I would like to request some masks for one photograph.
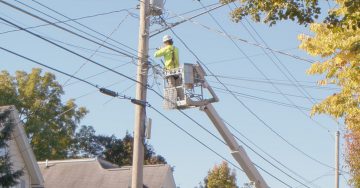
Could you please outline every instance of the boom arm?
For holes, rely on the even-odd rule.
[[[230,149],[233,157],[240,165],[250,180],[255,183],[255,188],[269,188],[269,187],[264,180],[253,164],[243,148],[238,143],[214,108],[211,103],[220,101],[219,99],[214,91],[205,79],[206,74],[200,64],[196,64],[196,65],[185,63],[183,67],[170,70],[165,70],[164,73],[166,79],[171,76],[176,76],[182,83],[176,87],[167,85],[165,80],[164,85],[164,109],[185,109],[195,107],[200,107],[200,110],[204,111],[211,120]],[[207,90],[211,97],[204,98],[203,89],[207,89]],[[195,92],[199,90],[201,92]]]
[[[269,188],[269,187],[253,164],[243,148],[236,141],[231,133],[214,108],[211,103],[199,108],[203,111],[204,111],[211,120],[227,144],[231,151],[231,153],[234,158],[240,165],[250,180],[250,181],[255,182],[255,187],[258,188]]]

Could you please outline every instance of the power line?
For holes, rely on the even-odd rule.
[[[2,20],[14,26],[24,30],[25,31],[32,35],[37,37],[58,47],[70,53],[80,57],[103,68],[107,69],[107,70],[124,77],[134,82],[139,83],[138,81],[130,77],[116,71],[112,69],[94,61],[84,56],[77,53],[62,46],[43,37],[28,30],[26,30],[19,26],[1,17],[0,16],[0,20]],[[221,139],[212,133],[203,126],[197,122],[195,120],[185,113],[183,111],[179,110],[180,112],[191,120],[199,126],[204,130],[216,138],[220,141],[224,143]],[[164,100],[164,97],[160,94],[148,87],[150,86],[147,85],[143,87],[145,87],[152,90],[154,92],[159,96],[163,98]],[[144,85],[141,83],[140,83],[140,84]]]
[[[220,75],[216,75],[216,76],[229,79],[238,80],[247,80],[254,81],[252,80],[256,81],[273,82],[290,82],[287,80],[282,79],[268,78],[268,80],[263,78],[246,77],[240,76],[236,76]],[[315,81],[308,81],[302,80],[304,81],[300,81],[298,82],[313,84],[317,84],[317,82]],[[332,88],[335,89],[337,88]]]
[[[268,79],[269,80],[263,80],[251,78],[247,78],[235,77],[228,76],[214,75],[215,78],[215,76],[217,77],[227,79],[241,81],[251,82],[265,84],[278,85],[294,87],[297,87],[292,84],[290,83],[285,83],[281,81],[272,80]],[[331,91],[338,90],[337,88],[327,87],[320,87],[315,85],[315,86],[310,85],[306,85],[302,84],[301,86],[303,87],[315,89],[327,90]],[[237,86],[234,84],[230,84],[230,83],[226,85],[230,85]],[[210,76],[212,76],[211,74]]]
[[[101,88],[97,85],[92,83],[85,80],[72,75],[62,71],[39,62],[29,58],[17,53],[7,49],[0,46],[0,49],[7,52],[22,58],[37,64],[47,68],[54,71],[58,72],[72,78],[85,83],[91,86],[97,88]]]
[[[243,54],[258,72],[267,80],[269,80],[269,79],[266,75],[247,55],[239,46],[229,35],[226,31],[217,20],[209,11],[208,14],[216,24],[222,31],[227,37],[227,38],[231,40],[231,41],[239,51]],[[300,112],[312,121],[318,125],[323,129],[328,132],[331,137],[330,130],[326,127],[313,119],[308,115],[304,113],[301,109],[298,109]],[[287,76],[278,66],[267,53],[263,50],[267,56],[271,59],[275,66],[290,80]],[[296,107],[296,105],[290,98],[285,95],[282,96],[285,98],[285,99]],[[282,94],[282,92],[276,85],[272,84],[271,84],[278,92]],[[203,5],[199,0],[198,2],[203,6]]]
[[[311,109],[306,107],[300,106],[295,106],[291,104],[289,104],[274,100],[255,96],[247,94],[234,91],[231,92],[235,93],[238,96],[255,100],[260,101],[264,101],[269,103],[278,105],[286,107],[295,108],[301,108],[299,109],[310,111]],[[226,94],[229,94],[226,89],[224,89],[216,87],[211,87],[214,88],[214,89]]]
[[[333,169],[334,168],[316,159],[303,151],[299,148],[294,145],[282,136],[277,132],[268,124],[262,119],[252,110],[242,101],[233,93],[229,90],[227,86],[220,81],[220,79],[215,76],[214,75],[214,74],[198,57],[188,46],[173,30],[174,29],[170,28],[171,31],[174,35],[187,49],[197,60],[198,62],[199,63],[205,67],[210,73],[212,75],[221,83],[222,83],[223,87],[230,92],[235,99],[249,112],[264,125],[272,132],[276,135],[282,140],[294,149],[305,156],[314,161],[322,165],[323,166]]]
[[[237,36],[231,35],[227,35],[223,32],[219,30],[213,28],[209,26],[202,24],[197,21],[193,21],[191,17],[189,18],[185,18],[187,17],[180,16],[175,13],[171,12],[169,12],[169,13],[174,15],[184,20],[183,21],[183,22],[188,21],[193,24],[196,25],[200,26],[205,29],[218,34],[225,37],[229,37],[235,40],[246,43],[247,44],[261,48],[263,48],[270,51],[293,58],[299,60],[309,63],[313,63],[314,61],[306,59],[305,59],[301,57],[278,50],[266,47],[260,44],[254,43],[244,39]]]
[[[197,122],[192,118],[185,113],[180,110],[179,110],[180,112],[194,122],[199,126],[202,128],[214,137],[216,138],[223,143],[225,143],[222,140],[208,130],[203,126]],[[69,52],[82,58],[87,58],[81,55],[76,53],[77,52],[72,52],[72,51],[67,49],[67,48],[62,47],[53,42],[46,40],[44,41],[46,41]],[[268,172],[264,169],[260,167],[258,168],[260,168],[265,172],[274,178],[279,180],[279,181],[284,183],[283,181],[272,175],[272,174]],[[158,93],[152,89],[149,89],[155,92],[158,95],[164,99],[165,98]],[[133,81],[137,81],[127,77],[125,77]],[[30,32],[29,33],[34,35],[34,33]],[[39,37],[40,36],[35,34],[35,36]],[[6,19],[4,19],[0,17],[0,19],[4,20]],[[93,63],[95,62],[91,60],[90,62],[94,62]],[[111,70],[112,69],[106,68],[109,70]],[[105,66],[103,66],[101,67],[105,68]],[[100,67],[100,64],[96,64],[99,65]],[[112,72],[114,72],[113,70]],[[121,74],[120,72],[119,74]],[[122,76],[124,76],[123,74]]]
[[[37,32],[43,35],[45,39],[46,38],[50,40],[63,44],[67,46],[71,46],[71,47],[79,49],[85,51],[92,52],[92,53],[96,51],[96,50],[95,50],[81,46],[73,44],[73,43],[66,42],[47,36],[40,32]],[[108,59],[119,61],[121,60],[110,57],[109,56],[124,57],[128,57],[120,54],[118,54],[112,53],[99,50],[97,50],[97,54],[97,56],[102,57]],[[99,53],[101,54],[105,54],[103,55],[99,55]],[[109,55],[107,56],[103,56],[105,55]]]
[[[197,8],[186,12],[184,12],[180,14],[181,16],[195,12],[204,9],[202,8]],[[218,3],[214,3],[212,4],[206,5],[205,7],[209,8],[213,6],[220,4]],[[178,16],[173,16],[166,19],[167,20],[177,17]]]
[[[150,38],[161,33],[170,29],[187,21],[189,21],[184,19],[181,21],[177,22],[170,25],[167,24],[165,27],[166,28],[155,30],[157,31],[150,32],[153,34],[150,34]],[[201,13],[193,16],[189,18],[192,19],[198,17],[211,11],[215,10],[224,6],[225,6],[225,4],[221,4],[217,6]],[[161,19],[163,19],[162,17]]]
[[[278,57],[273,51],[270,51],[272,54],[284,69],[290,76],[295,82],[295,84],[293,82],[288,76],[278,65],[263,48],[262,50],[271,61],[276,67],[287,79],[288,80],[296,86],[296,88],[299,92],[305,96],[307,96],[308,101],[314,105],[317,102],[313,100],[312,101],[312,97],[307,90],[299,84],[299,82],[290,71],[282,62]],[[322,128],[330,134],[328,135],[330,135],[332,139],[333,137],[330,133],[331,132],[327,127],[323,125],[319,122],[315,120],[310,116],[300,109],[298,109],[302,115],[303,115]],[[247,19],[245,19],[252,29],[260,39],[265,45],[266,47],[270,47],[268,45],[252,25]],[[255,42],[259,43],[256,39],[242,22],[240,23],[243,25],[246,30],[255,41]],[[290,103],[294,104],[294,102],[284,95],[284,96]],[[280,91],[280,88],[276,90]],[[230,8],[229,6],[230,10],[233,10]]]
[[[77,80],[85,83],[89,85],[98,89],[100,89],[101,88],[97,85],[85,80],[72,75],[57,69],[44,64],[29,58],[17,53],[7,49],[0,46],[0,49],[7,52],[27,60],[36,64],[40,65],[49,69],[65,75],[69,77],[73,78]],[[242,171],[244,171],[242,169],[238,167],[230,161],[218,153],[210,147],[208,146],[192,135],[184,129],[182,128],[167,117],[155,108],[151,106],[148,107],[150,107],[157,112],[167,119],[171,121],[174,124],[180,129],[194,139],[207,148],[220,157],[224,160],[225,160],[230,164]],[[204,130],[205,129],[206,130],[212,135],[223,143],[225,144],[222,140],[202,126]],[[182,113],[192,120],[195,121],[195,120],[191,118],[191,117],[184,113]],[[131,81],[135,81],[137,80],[133,80]],[[198,124],[199,125],[201,126],[202,125]],[[1,20],[1,16],[0,18]]]
[[[94,74],[84,78],[84,79],[88,79],[96,77],[107,72],[109,72],[109,70],[105,70],[103,71],[102,71],[98,73]],[[131,63],[133,61],[129,61],[131,62],[128,62],[124,64],[119,65],[111,68],[113,70],[115,70],[126,65]],[[79,82],[77,81],[73,82],[70,83],[65,85],[65,87],[68,86],[73,85]]]
[[[316,101],[312,99],[312,97],[308,91],[299,84],[299,82],[294,76],[284,63],[283,63],[273,51],[270,51],[275,58],[277,59],[280,64],[285,70],[293,79],[299,86],[301,90],[299,90],[300,92],[301,93],[308,96],[309,97],[308,99],[314,106],[316,102]],[[258,37],[264,43],[266,47],[270,47],[269,46],[265,41],[263,38],[256,30],[248,20],[248,19],[245,18],[245,20]],[[310,118],[311,122],[312,121],[316,124],[322,127],[324,127],[324,126],[310,117],[306,114],[302,112],[302,114]],[[255,38],[248,30],[242,22],[241,23],[246,29],[254,40],[258,43]],[[275,65],[277,64],[274,62],[270,56],[268,56]],[[287,77],[288,80],[292,80],[288,78],[286,74],[282,73]],[[233,1],[233,3],[237,8],[237,6]],[[232,10],[230,6],[227,6],[231,9],[229,10]],[[282,72],[280,68],[277,66],[281,72]],[[328,131],[329,133],[331,132],[329,131]]]
[[[256,144],[242,133],[236,128],[228,122],[224,120],[223,120],[226,124],[232,128],[232,129],[243,137],[249,142],[266,155],[276,162],[289,171],[300,178],[301,179],[306,182],[309,183],[309,180],[308,180],[287,166],[268,153],[266,151]],[[249,148],[251,147],[247,145],[237,137],[234,135],[236,138],[237,139]],[[257,155],[261,155],[259,154],[257,153]]]
[[[247,57],[243,56],[242,57],[230,58],[229,58],[218,60],[213,61],[205,63],[208,65],[218,64],[220,63],[224,64],[222,63],[227,63],[234,62],[241,59],[246,59]],[[248,55],[248,57],[250,57],[255,57],[267,55],[264,53],[256,53],[258,54]],[[291,50],[298,49],[297,47],[295,48],[282,49],[279,51],[285,51],[283,52]]]
[[[191,120],[199,126],[204,130],[210,134],[225,145],[227,145],[226,143],[212,133],[208,130],[202,125],[197,122],[192,118],[186,114],[183,113],[183,111],[178,109],[178,111],[182,113]],[[288,187],[292,187],[290,186],[283,181],[279,179],[275,176],[270,173],[263,168],[258,165],[254,163],[253,164],[266,173],[272,177],[276,179],[282,183],[288,186]],[[166,100],[167,100],[167,99],[161,96],[160,97],[162,98]],[[281,172],[285,173],[285,172],[280,169]],[[279,168],[277,167],[276,167],[277,169]],[[299,182],[298,180],[297,182]]]
[[[307,99],[311,102],[310,103],[314,104],[314,101],[310,99],[313,97],[302,87],[301,86],[298,81],[288,68],[285,65],[278,57],[274,52],[270,51],[271,54],[275,57],[277,61],[284,69],[290,76],[295,82],[295,86],[296,85],[300,87],[296,87],[300,93],[304,95],[305,97],[306,95],[310,98]],[[286,78],[288,80],[292,83],[294,82],[287,76],[287,75],[278,65],[264,49],[261,49],[276,67]],[[260,39],[266,47],[270,47],[269,46],[252,25],[247,19],[245,19],[248,24],[250,27]],[[259,43],[256,39],[242,22],[241,23],[253,39],[255,42]],[[231,7],[230,10],[232,10]]]
[[[291,77],[292,79],[296,81],[296,84],[293,83],[293,82],[288,76],[279,66],[269,54],[262,48],[261,50],[263,51],[268,58],[283,75],[284,77],[285,75],[286,79],[295,85],[299,92],[305,96],[308,95],[308,97],[311,97],[309,93],[302,87],[299,85],[299,88],[297,84],[299,84],[296,78],[293,75],[289,70],[282,62],[277,56],[274,52],[270,51],[270,52],[277,60],[277,61],[285,70]],[[247,21],[247,19],[245,19],[248,24],[250,27],[260,39],[266,47],[270,48],[269,46],[252,25],[252,24]],[[247,32],[256,43],[259,43],[256,38],[251,32],[245,25],[242,21],[241,23],[243,27],[244,27]],[[308,100],[312,103],[314,102],[310,99]],[[233,10],[228,6],[231,12]],[[234,2],[235,6],[237,5]]]
[[[120,27],[123,22],[124,24],[124,21],[128,18],[129,14],[127,14],[120,22],[114,30],[109,34],[105,40],[103,40],[102,44],[106,42]],[[88,62],[89,61],[85,61],[73,74],[74,75],[76,75]],[[98,46],[94,52],[87,58],[91,59],[98,51],[99,49],[100,51],[101,46],[102,45]],[[67,83],[72,78],[70,78],[64,83]]]
[[[2,20],[14,26],[24,30],[26,32],[41,39],[66,51],[72,54],[82,58],[90,62],[108,70],[109,71],[124,77],[128,79],[137,83],[139,83],[138,81],[122,73],[116,71],[99,63],[92,60],[82,55],[58,44],[43,37],[28,30],[23,29],[22,27],[17,25],[12,22],[0,17],[0,20]],[[222,140],[215,135],[209,131],[203,126],[197,122],[192,118],[185,113],[183,111],[179,110],[182,114],[189,118],[195,123],[210,134],[222,142],[224,142]],[[154,90],[151,90],[154,92],[159,96],[163,98],[164,100],[164,97],[160,94]],[[145,87],[149,89],[152,89],[147,85],[143,87]],[[141,84],[143,85],[144,84],[140,83]]]
[[[103,46],[103,47],[121,54],[131,58],[135,58],[134,57],[133,55],[129,55],[129,53],[122,49],[124,52],[120,51],[108,46],[102,44],[98,42],[79,34],[75,32],[58,25],[51,22],[47,20],[29,12],[16,6],[6,2],[2,0],[0,0],[0,2],[14,9],[24,13],[30,16],[47,23],[62,30],[74,35],[91,42],[96,44],[99,45]],[[73,27],[73,26],[70,25],[65,23],[67,25],[70,27],[71,27],[97,39],[98,40],[102,40],[90,34]],[[19,28],[21,30],[23,30],[29,33],[29,32],[33,33],[31,31],[27,30],[25,30],[25,28],[9,23]],[[107,42],[105,43],[116,48],[119,48]],[[52,17],[44,13],[42,14],[44,14],[50,17]],[[55,19],[57,18],[52,18]]]
[[[100,89],[101,88],[97,85],[83,79],[77,77],[70,74],[44,64],[37,61],[24,56],[13,51],[7,49],[0,46],[0,49],[4,51],[14,55],[22,58],[33,63],[40,65],[54,71],[62,74],[80,81],[98,89]],[[208,149],[227,162],[232,165],[236,168],[242,171],[244,171],[243,170],[233,163],[224,157],[200,140],[184,129],[179,125],[177,124],[165,115],[159,111],[159,110],[147,103],[148,106],[156,112],[165,118],[169,121],[179,129],[185,133],[199,143]],[[132,98],[126,97],[126,99],[130,99]],[[27,150],[31,148],[25,148]]]
[[[268,90],[262,89],[258,89],[249,87],[241,86],[237,86],[238,88],[247,89],[245,90],[259,91],[265,93],[269,93],[274,94],[281,95],[280,93]],[[296,95],[288,93],[283,93],[283,94],[291,97],[302,98],[304,99],[308,97],[306,97],[298,95]],[[323,99],[316,98],[312,98],[315,100],[321,100]]]
[[[103,42],[106,44],[110,45],[111,47],[99,43],[95,41],[83,36],[65,28],[51,22],[47,20],[22,9],[13,5],[9,3],[7,3],[2,0],[0,0],[0,2],[19,11],[24,13],[49,24],[60,29],[79,37],[91,42],[102,46],[103,47],[116,52],[130,58],[138,59],[137,55],[120,48],[119,47],[107,42]],[[75,20],[72,21],[91,31],[106,38],[109,37]],[[21,2],[17,0],[14,0],[21,4],[40,13],[58,21],[61,21],[43,12]],[[41,3],[34,0],[31,0],[42,6],[68,19],[72,19],[65,15]],[[72,28],[94,38],[98,40],[103,41],[103,40],[86,32],[79,29],[66,23],[63,23],[66,25]],[[111,38],[107,39],[125,47],[137,53],[137,50]],[[116,50],[113,47],[121,50],[125,52],[123,52]],[[131,15],[133,14],[129,12],[127,12]],[[152,60],[151,57],[150,60]]]
[[[152,109],[164,118],[170,122],[179,129],[186,134],[208,149],[224,160],[226,161],[233,166],[239,170],[243,171],[244,172],[242,169],[227,159],[214,150],[209,146],[208,146],[203,142],[198,139],[189,132],[176,123],[171,119],[157,109],[150,105],[147,106]]]
[[[126,77],[126,78],[136,82],[137,81],[121,73],[119,73],[110,69],[107,67],[100,64],[85,57],[64,47],[55,43],[44,38],[38,35],[27,30],[24,30],[27,32],[37,37],[50,43],[71,53],[87,60],[93,63],[97,64],[97,65],[107,69],[124,77]],[[21,29],[25,29],[5,19],[1,18],[0,19],[15,26],[20,28]]]
[[[306,187],[311,188],[302,182],[298,180],[275,165],[270,161],[268,160],[260,154],[255,150],[240,139],[235,135],[233,133],[233,135],[236,139],[237,140],[247,147],[248,148],[258,156],[268,163],[275,168],[290,178]]]
[[[107,69],[107,70],[124,77],[128,79],[137,83],[139,83],[138,81],[122,73],[120,73],[110,68],[105,66],[86,57],[80,54],[62,46],[43,37],[28,30],[26,30],[20,26],[17,25],[1,17],[0,16],[0,20],[2,20],[14,26],[24,30],[25,31],[30,34],[39,38],[56,46],[70,53],[80,57],[86,60],[103,68]],[[199,126],[210,134],[216,138],[220,141],[223,142],[222,140],[215,135],[209,131],[203,126],[197,122],[192,118],[182,111],[180,110],[179,109],[180,113],[181,113],[190,119]],[[163,98],[163,96],[155,91],[156,90],[151,90],[153,91],[159,96]],[[148,85],[146,86],[143,87],[150,89]]]
[[[80,46],[64,42],[47,36],[42,35],[45,36],[43,37],[49,40],[64,44],[68,46],[69,46],[83,50],[90,51],[94,53],[101,53],[114,56],[122,56],[122,55],[111,53],[106,52],[98,50],[94,50]],[[112,67],[111,69],[115,69],[114,70],[126,65],[131,64],[129,63],[133,63],[134,59],[132,59],[132,60],[123,64]],[[86,78],[86,79],[95,77],[99,75],[103,74],[107,72],[109,72],[109,70],[104,70],[106,71],[102,71],[94,75],[92,75]],[[96,55],[107,59],[117,60],[115,61],[121,61],[118,59],[114,59],[109,57],[98,55]],[[72,85],[79,82],[80,81],[77,81],[67,84],[65,82],[64,87],[65,87],[69,85]],[[11,27],[16,28],[18,28],[12,25],[8,24]],[[40,32],[39,32],[40,34],[42,33]]]
[[[80,54],[69,49],[58,44],[43,37],[39,35],[28,30],[26,30],[20,26],[19,26],[16,24],[1,17],[0,16],[0,20],[5,21],[5,22],[10,24],[14,26],[20,28],[18,29],[22,29],[26,32],[38,38],[43,40],[68,52],[84,59],[90,62],[108,70],[114,73],[122,76],[131,80],[135,82],[137,82],[136,80],[124,74],[113,70],[103,65]]]
[[[329,176],[333,176],[335,174],[331,173],[328,173],[324,174],[311,180],[309,183],[312,183],[321,179]],[[301,185],[297,186],[294,188],[298,188],[303,186]]]
[[[188,50],[198,61],[199,64],[200,62],[202,66],[203,65],[210,73],[210,74],[214,75],[212,71],[204,64],[201,61],[198,57],[187,45],[173,30],[172,28],[169,28],[174,35]],[[256,115],[252,110],[248,107],[233,94],[235,93],[231,93],[233,96],[243,104],[244,104],[244,107],[245,105],[247,109],[253,113],[253,115]],[[264,171],[264,169],[260,167],[257,164],[256,166]],[[221,81],[215,76],[215,77],[221,84]],[[223,86],[229,91],[229,90],[224,84]],[[165,23],[166,24],[165,20],[163,20]],[[260,120],[262,120],[261,118]],[[271,128],[270,126],[269,128]]]
[[[33,114],[36,114],[39,109],[44,105],[46,104],[46,102],[42,102],[44,103],[41,103],[39,107],[33,111]],[[81,65],[78,70],[77,70],[71,75],[74,76],[80,71],[80,70],[87,62],[87,61]],[[63,87],[65,87],[67,83],[68,82],[70,81],[72,77],[69,77],[63,84],[62,83]],[[97,48],[89,58],[92,58],[94,54],[95,55],[97,53],[97,49],[98,51],[100,47],[98,48]],[[48,97],[51,98],[52,96],[53,95],[57,94],[55,92],[51,95]],[[126,15],[126,17],[124,19],[128,17]],[[12,27],[14,27],[13,25]]]
[[[84,59],[108,70],[119,75],[131,80],[137,82],[135,79],[130,77],[126,75],[116,71],[112,69],[98,63],[86,57],[64,47],[58,44],[43,37],[28,30],[26,30],[19,26],[1,17],[0,16],[0,20],[2,20],[14,26],[20,28],[18,29],[22,29],[26,32],[41,39],[66,51],[71,53]]]
[[[93,18],[95,17],[107,15],[116,13],[125,12],[123,11],[129,12],[129,10],[127,9],[122,9],[120,10],[107,12],[95,14],[93,15],[86,16],[70,19],[65,20],[61,21],[53,22],[51,23],[56,24],[68,22],[79,20],[81,20],[89,18]],[[29,27],[24,28],[26,29],[33,29],[42,27],[51,25],[53,24],[42,24],[40,25],[33,26]],[[0,32],[0,35],[14,32],[21,31],[20,29],[12,29],[14,30],[3,31],[5,32]]]
[[[217,155],[221,158],[226,161],[233,166],[238,169],[244,172],[243,170],[233,163],[225,158],[204,143],[195,137],[187,131],[183,129],[180,125],[177,124],[171,119],[162,113],[161,112],[150,105],[149,107],[151,108],[158,113],[163,117],[166,119],[179,129],[194,139],[202,145]],[[255,166],[260,169],[264,172],[266,173],[283,184],[288,187],[290,188],[293,186],[291,186],[269,172],[263,168],[258,165],[254,163]]]
[[[61,13],[60,12],[53,9],[48,6],[45,5],[35,0],[31,0],[34,2],[47,9],[52,11],[53,12],[57,13],[57,14],[62,16],[68,19],[72,19],[67,16]],[[72,21],[83,27],[97,34],[102,36],[103,37],[107,37],[107,36],[87,26],[75,20]],[[134,52],[137,52],[137,50],[129,46],[122,43],[111,38],[108,39],[113,42],[114,42],[131,50]],[[132,15],[133,15],[132,13],[128,11],[129,14]],[[127,53],[129,53],[128,51]]]
[[[66,45],[69,46],[86,51],[94,52],[97,50],[95,50],[81,46],[59,40],[56,39],[51,37],[47,36],[40,32],[37,32],[43,35],[46,38],[50,40],[58,42]],[[123,57],[128,57],[120,54],[118,54],[112,53],[98,50],[97,53],[105,54],[107,55]],[[10,24],[2,22],[0,22],[0,23],[8,26],[13,28],[17,28]],[[27,30],[31,29],[31,27],[24,27],[25,30]],[[10,17],[5,15],[5,17],[7,17],[12,20],[16,21],[15,19],[10,18]],[[14,31],[22,31],[24,30],[18,29],[14,29]],[[23,26],[24,24],[23,22],[17,21],[17,22],[22,24]],[[100,56],[106,58],[110,58],[111,57]],[[49,25],[51,24],[46,24]],[[116,60],[118,61],[117,58]],[[1,32],[0,34],[2,34]],[[97,55],[99,56],[101,55]]]
[[[32,59],[20,54],[8,49],[4,48],[0,46],[0,49],[13,55],[24,59],[31,62],[47,68],[54,71],[59,73],[77,80],[82,82],[90,86],[97,88],[96,92],[97,91],[102,91],[100,90],[107,88],[105,87],[101,87],[96,84],[90,82],[86,80],[75,76],[60,70],[47,65],[33,59]],[[131,99],[130,97],[123,95],[119,95],[119,94],[115,92],[116,93],[118,98],[123,99]],[[70,110],[72,110],[72,108],[71,108],[55,116],[57,117],[62,115]],[[30,146],[21,150],[20,153],[21,153],[29,149],[31,149],[31,144]],[[89,93],[78,97],[76,98],[80,98],[89,95]],[[23,120],[20,120],[20,122],[15,122],[18,123],[19,123]],[[17,136],[21,136],[23,135],[19,135]],[[108,85],[107,87],[109,87]]]

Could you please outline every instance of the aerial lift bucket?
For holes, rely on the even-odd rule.
[[[197,64],[193,64],[185,63],[183,66],[178,68],[164,71],[164,97],[163,108],[168,109],[184,109],[204,106],[210,103],[218,101],[218,98],[212,88],[210,87],[205,78],[206,74],[201,65]]]

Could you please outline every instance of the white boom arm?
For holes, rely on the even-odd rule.
[[[265,181],[260,174],[253,164],[243,148],[237,142],[234,137],[231,133],[214,108],[211,103],[199,108],[203,111],[204,111],[211,120],[220,134],[227,144],[231,151],[231,153],[234,158],[240,165],[250,180],[251,181],[255,183],[255,187],[258,188],[269,188]]]
[[[253,164],[243,148],[238,143],[214,108],[211,103],[220,101],[219,99],[214,91],[205,79],[206,74],[200,64],[193,65],[185,63],[183,67],[164,71],[165,78],[176,75],[182,82],[182,84],[175,87],[164,87],[164,93],[165,97],[164,106],[167,109],[185,109],[195,107],[200,107],[200,110],[204,111],[211,120],[230,149],[233,157],[240,165],[250,180],[255,183],[255,188],[269,188],[269,187]],[[207,89],[211,97],[206,99],[202,93],[203,89]],[[201,93],[197,93],[194,88],[200,88]],[[164,86],[167,85],[164,81]],[[180,93],[179,97],[176,95]],[[175,103],[171,101],[177,101]]]

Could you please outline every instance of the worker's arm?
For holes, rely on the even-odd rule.
[[[179,67],[180,63],[179,58],[179,52],[178,48],[175,48],[175,67]]]
[[[156,58],[160,57],[165,55],[166,49],[167,48],[162,48],[158,50],[157,50],[154,55]]]

